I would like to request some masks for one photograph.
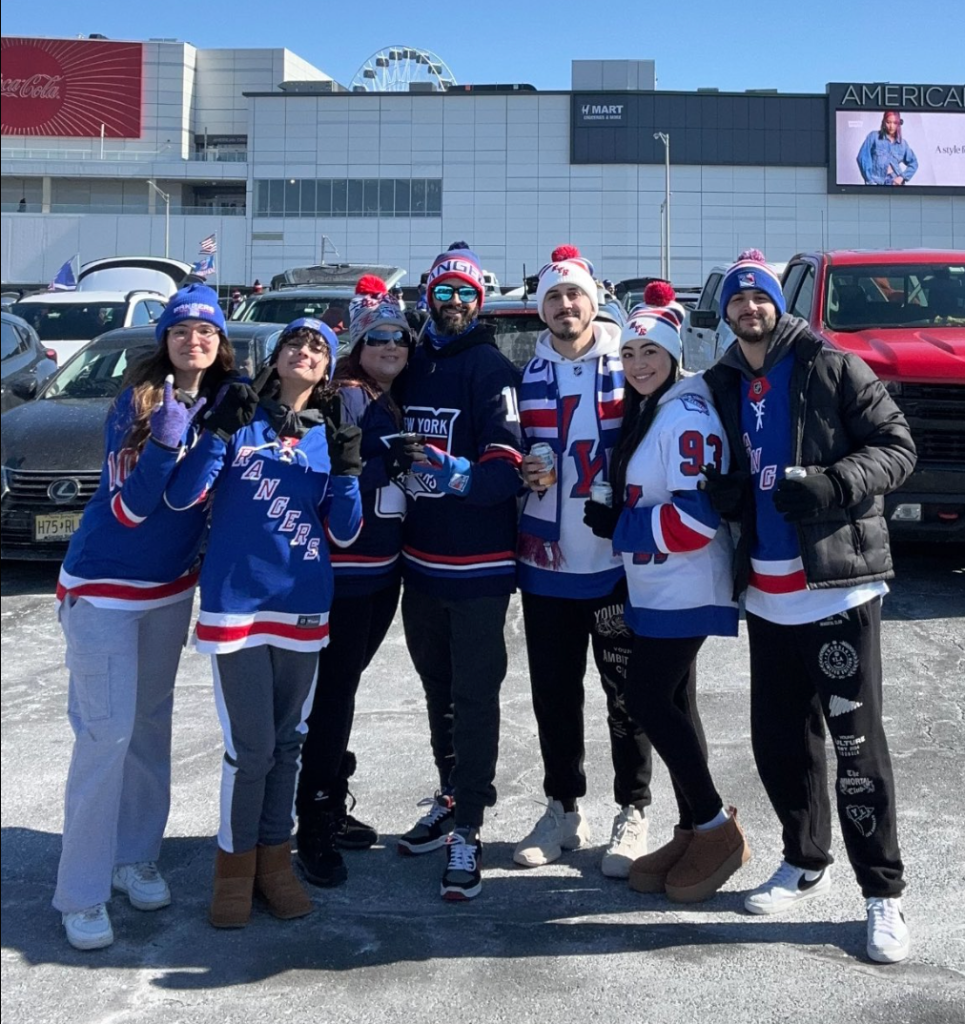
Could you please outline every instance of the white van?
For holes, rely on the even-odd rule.
[[[44,345],[56,352],[58,365],[62,365],[93,338],[113,328],[148,325],[158,319],[167,301],[191,269],[189,264],[177,260],[154,257],[112,257],[89,262],[80,268],[76,291],[47,291],[25,296],[10,306],[10,311],[27,321],[37,332]]]

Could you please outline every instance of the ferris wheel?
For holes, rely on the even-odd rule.
[[[407,92],[415,84],[418,91],[445,91],[456,84],[451,71],[442,59],[430,51],[399,45],[382,48],[366,59],[356,73],[350,87],[352,92]]]

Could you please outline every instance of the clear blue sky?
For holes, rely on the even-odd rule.
[[[345,85],[368,56],[387,46],[400,44],[436,52],[448,65],[459,83],[527,82],[542,90],[569,89],[572,58],[655,58],[659,88],[689,90],[708,85],[727,90],[773,87],[783,92],[821,92],[828,81],[887,81],[912,84],[960,84],[965,76],[965,0],[919,0],[912,4],[883,4],[869,0],[803,0],[793,3],[725,3],[708,0],[628,0],[607,3],[564,0],[494,0],[488,3],[413,3],[376,0],[213,0],[196,4],[163,5],[149,0],[49,0],[39,4],[8,0],[2,18],[2,34],[78,36],[97,32],[118,40],[173,36],[201,47],[287,47]]]

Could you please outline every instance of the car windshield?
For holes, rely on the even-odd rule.
[[[110,329],[124,326],[125,303],[79,301],[66,303],[48,303],[36,301],[14,303],[10,308],[10,312],[21,317],[34,327],[42,341],[77,340],[88,340]]]
[[[287,324],[299,318],[308,317],[319,319],[326,323],[338,332],[340,322],[348,322],[348,300],[287,296],[268,298],[251,302],[242,310],[237,318],[244,322],[253,322]],[[331,306],[331,312],[326,314]]]
[[[929,263],[925,264],[852,266],[832,268],[829,274],[825,305],[825,322],[829,328],[847,331],[928,326],[965,326],[965,265]]]
[[[522,313],[511,315],[493,315],[487,316],[484,310],[480,317],[480,321],[491,324],[495,328],[497,344],[501,352],[518,367],[524,366],[534,355],[536,340],[539,334],[545,327],[534,308],[533,313]]]
[[[45,399],[74,398],[96,398],[115,397],[120,391],[122,379],[128,366],[154,351],[154,347],[146,344],[129,348],[103,347],[95,343],[82,350],[53,377],[40,396]]]

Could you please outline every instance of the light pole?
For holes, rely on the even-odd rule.
[[[670,281],[671,277],[670,262],[670,226],[671,218],[670,214],[671,204],[670,198],[671,194],[670,183],[670,137],[668,133],[657,132],[652,136],[656,140],[662,142],[665,148],[665,189],[664,212],[664,233],[666,241],[666,252],[664,264],[662,269],[665,280]]]
[[[169,258],[170,226],[170,194],[161,190],[153,180],[147,179],[147,183],[162,200],[165,204],[165,233],[164,252],[165,258]]]

